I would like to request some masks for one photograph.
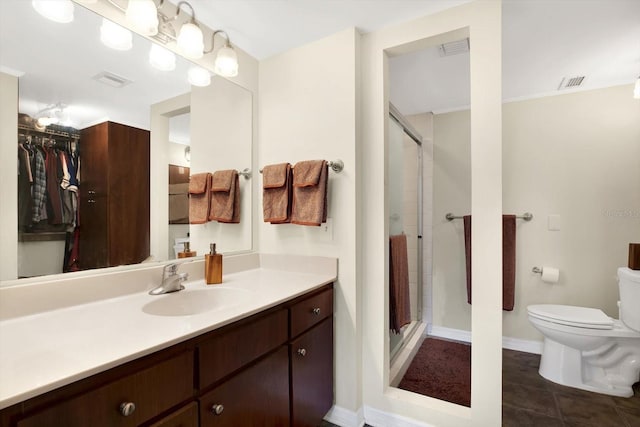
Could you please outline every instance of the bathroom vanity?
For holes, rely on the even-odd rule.
[[[122,296],[109,301],[65,308],[32,316],[33,323],[46,316],[65,316],[65,311],[89,309],[93,314],[113,310],[112,302],[126,309],[134,306],[142,309],[124,331],[95,330],[104,338],[119,337],[107,345],[123,348],[127,361],[110,368],[94,367],[97,372],[78,380],[72,378],[82,375],[83,367],[95,365],[100,358],[91,347],[69,352],[62,350],[65,358],[78,356],[76,375],[70,375],[69,368],[61,364],[61,380],[50,382],[49,389],[62,381],[64,385],[39,394],[37,372],[23,372],[30,379],[34,389],[25,389],[23,396],[33,396],[7,406],[7,402],[16,401],[21,395],[7,396],[7,388],[3,388],[4,406],[0,418],[2,426],[30,427],[51,425],[78,426],[240,426],[247,425],[317,426],[333,404],[333,276],[258,268],[225,276],[225,288],[206,287],[203,283],[187,284],[186,292],[155,297],[142,293]],[[159,329],[171,324],[174,330],[158,332],[165,344],[148,347],[155,338],[144,344],[131,344],[141,331],[154,325]],[[185,302],[194,294],[199,301],[209,291],[221,296],[221,308],[210,312]],[[3,344],[12,338],[4,333],[17,318],[0,322],[0,338]],[[121,325],[115,320],[100,327],[120,329]],[[20,388],[20,373],[13,372],[13,379]],[[48,370],[56,370],[56,361],[53,357]],[[88,363],[78,352],[95,360]],[[35,356],[41,351],[33,348],[29,354]],[[147,350],[130,353],[136,346]],[[236,298],[243,302],[226,304]],[[77,317],[75,322],[83,322],[82,317]],[[94,321],[86,319],[91,327]]]

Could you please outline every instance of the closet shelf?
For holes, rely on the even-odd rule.
[[[23,242],[49,241],[64,241],[66,237],[66,232],[20,232],[18,236],[18,241]]]

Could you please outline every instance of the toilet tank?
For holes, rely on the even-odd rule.
[[[620,319],[625,325],[634,330],[640,332],[640,270],[632,270],[626,267],[622,267],[618,269],[618,276],[620,299]]]

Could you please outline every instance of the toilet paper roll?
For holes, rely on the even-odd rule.
[[[559,270],[555,268],[551,267],[546,267],[546,266],[542,268],[542,281],[548,283],[557,283],[559,279]]]

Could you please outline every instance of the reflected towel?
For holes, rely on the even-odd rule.
[[[294,166],[293,175],[293,197],[291,219],[291,223],[302,225],[319,226],[326,221],[327,215],[327,192],[328,166],[325,160],[300,161]]]
[[[502,221],[503,229],[502,235],[503,239],[503,263],[503,310],[508,311],[512,311],[514,307],[515,295],[516,243],[516,215],[503,215]],[[466,269],[467,295],[468,303],[471,304],[472,298],[471,269],[471,215],[463,216],[464,226]]]
[[[405,325],[411,322],[409,279],[408,267],[407,244],[406,234],[390,236],[389,248],[390,252],[389,261],[390,264],[389,269],[390,278],[389,283],[389,309],[390,329],[396,333],[400,333],[401,328]]]
[[[189,185],[189,220],[191,224],[203,224],[207,222],[209,213],[211,192],[210,194],[211,178],[211,173],[199,173],[191,175]]]
[[[268,165],[263,168],[263,214],[264,222],[270,222],[274,224],[286,223],[290,222],[292,198],[292,171],[290,163],[282,163],[280,164]]]
[[[225,223],[240,223],[240,198],[239,179],[237,170],[227,170],[217,171],[213,173],[211,190],[211,204],[209,216],[209,220],[213,220]]]

